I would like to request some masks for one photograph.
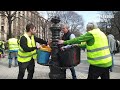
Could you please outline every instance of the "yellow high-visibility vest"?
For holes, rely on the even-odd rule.
[[[18,61],[21,62],[27,62],[31,60],[32,58],[35,59],[37,58],[36,50],[29,52],[25,52],[20,45],[20,41],[19,39],[19,44],[18,57]],[[31,40],[30,38],[26,33],[22,36],[25,36],[27,39],[27,43],[28,47],[36,47],[35,38],[34,40],[34,35],[31,36]]]
[[[8,41],[8,46],[9,50],[18,50],[19,49],[18,45],[17,40],[16,38],[10,38]]]
[[[91,33],[93,36],[95,41],[93,45],[92,46],[86,45],[87,47],[87,56],[88,62],[92,65],[94,65],[100,67],[110,67],[112,64],[112,59],[109,48],[108,43],[108,41],[106,35],[101,31],[100,30],[98,27],[97,29],[95,29],[91,31],[88,32]]]

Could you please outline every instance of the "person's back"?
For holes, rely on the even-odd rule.
[[[106,37],[108,37],[108,41],[110,49],[110,52],[113,53],[116,49],[116,41],[113,35],[111,34],[110,34]]]
[[[74,39],[65,41],[64,40],[60,40],[59,39],[58,44],[63,44],[67,45],[72,44],[79,44],[81,42],[86,42],[87,56],[88,61],[90,65],[89,67],[88,78],[89,79],[97,79],[100,75],[101,79],[109,79],[109,69],[112,64],[112,59],[109,48],[108,44],[108,40],[105,34],[98,28],[97,27],[94,23],[88,23],[87,26],[87,33],[85,35],[81,35],[81,36]]]
[[[10,38],[8,41],[8,49],[11,51],[18,51],[18,43],[16,38]]]
[[[10,38],[8,41],[9,57],[8,56],[9,61],[9,68],[11,68],[13,57],[15,60],[15,68],[17,65],[17,61],[18,49],[19,49],[18,46],[17,39],[15,38]]]
[[[117,49],[116,46],[116,41],[114,37],[111,33],[107,32],[108,43],[109,45],[110,52],[112,56],[112,65],[110,69],[111,73],[112,71],[112,69],[114,65],[114,55]]]
[[[110,50],[109,49],[107,36],[98,28],[97,28],[95,29],[94,29],[90,31],[87,32],[91,33],[94,37],[94,41],[95,41],[93,45],[91,46],[87,45],[87,52],[88,58],[91,58],[89,59],[88,60],[88,62],[96,66],[101,67],[106,67],[110,66],[109,62],[107,65],[107,62],[111,61],[110,57],[111,59]],[[99,60],[99,58],[97,58],[98,57],[102,57],[100,58],[100,62],[97,63],[96,61],[97,59]],[[106,60],[106,62],[102,62],[105,58]],[[93,56],[95,58],[96,57],[96,59],[95,61],[93,58],[92,60]],[[97,51],[102,50],[99,52]],[[93,53],[94,52],[96,53]]]

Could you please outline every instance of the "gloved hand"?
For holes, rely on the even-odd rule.
[[[73,44],[72,47],[80,46],[79,45],[79,44]]]
[[[38,49],[42,48],[40,47],[42,46],[38,43],[36,43],[37,50]]]
[[[65,49],[64,46],[60,48],[63,52]]]
[[[58,40],[58,44],[63,44],[64,42],[64,40]]]
[[[72,45],[69,45],[61,47],[61,49],[63,52],[66,48],[66,50],[72,47]]]
[[[52,40],[49,40],[47,43],[47,45],[51,46]]]

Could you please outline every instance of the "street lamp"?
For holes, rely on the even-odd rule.
[[[59,60],[58,56],[59,48],[58,43],[57,45],[59,38],[60,40],[60,32],[61,28],[59,24],[60,20],[60,18],[55,16],[55,17],[52,18],[51,21],[53,24],[50,28],[50,29],[52,33],[52,42],[51,49],[52,47],[51,58],[51,62],[54,62],[52,63],[54,64],[49,66],[50,70],[50,71],[49,75],[50,79],[65,79],[66,78],[65,71],[66,70],[57,67],[55,67],[59,65],[58,58]]]

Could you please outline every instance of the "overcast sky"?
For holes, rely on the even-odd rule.
[[[100,18],[99,11],[74,11],[77,13],[83,16],[83,18],[85,26],[87,26],[85,25],[89,22],[99,22],[100,20],[99,16]]]
[[[87,23],[90,22],[99,22],[100,20],[99,16],[100,17],[99,11],[74,11],[80,15],[82,15],[84,22],[84,28],[85,28]],[[42,16],[47,19],[46,11],[42,11]],[[40,10],[40,12],[41,12],[41,11]]]
[[[78,12],[78,14],[83,16],[84,23],[85,25],[89,22],[98,22],[99,20],[99,11],[75,11],[77,14]],[[47,19],[46,11],[42,11],[42,13],[43,17]],[[41,11],[40,10],[40,12],[41,12]]]

